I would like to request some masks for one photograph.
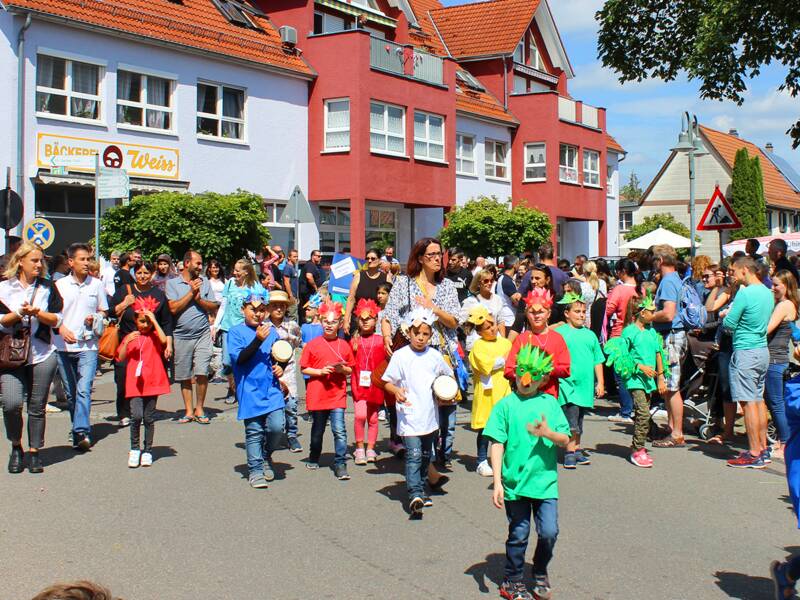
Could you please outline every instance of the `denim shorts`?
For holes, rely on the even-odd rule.
[[[765,380],[769,364],[769,351],[767,347],[752,349],[734,349],[729,368],[731,398],[733,402],[754,402],[763,400]]]
[[[676,330],[670,332],[665,338],[665,347],[668,353],[669,359],[670,376],[666,383],[668,391],[673,392],[680,390],[681,372],[681,368],[688,349],[688,342],[686,330]]]
[[[562,406],[562,409],[566,417],[572,434],[583,434],[583,423],[584,417],[588,409],[571,403],[567,403]]]

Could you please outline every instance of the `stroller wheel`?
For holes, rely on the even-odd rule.
[[[713,434],[713,429],[711,425],[705,424],[701,426],[698,431],[698,434],[701,439],[705,441],[711,438]]]
[[[777,430],[774,421],[770,420],[767,427],[767,441],[771,444],[776,444],[779,440]]]

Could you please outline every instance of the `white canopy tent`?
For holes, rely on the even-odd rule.
[[[627,242],[620,246],[620,250],[647,249],[655,245],[667,244],[675,248],[687,248],[691,247],[691,240],[659,226],[658,228],[636,239]]]
[[[765,236],[756,238],[759,242],[758,254],[763,255],[767,255],[769,243],[774,239],[783,239],[787,244],[789,252],[796,253],[800,252],[800,232],[795,233],[788,233],[775,236]],[[746,239],[742,239],[728,243],[723,246],[723,252],[725,256],[731,256],[738,251],[745,251]]]

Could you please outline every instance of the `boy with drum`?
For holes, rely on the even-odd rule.
[[[434,382],[441,376],[447,376],[455,383],[452,370],[438,351],[428,345],[433,333],[432,327],[437,317],[428,309],[418,307],[409,313],[404,324],[410,344],[393,353],[382,379],[386,383],[386,392],[395,395],[398,420],[398,435],[403,438],[406,451],[405,472],[411,518],[421,519],[423,507],[433,505],[425,490],[425,481],[439,427],[437,405],[434,399]],[[444,483],[445,477],[441,477],[437,482],[437,487]],[[452,395],[457,394],[457,384]]]
[[[557,446],[565,447],[569,439],[570,427],[559,404],[552,395],[540,392],[547,384],[553,370],[553,356],[527,343],[517,353],[515,370],[516,392],[511,393],[494,406],[482,434],[493,441],[490,451],[490,460],[493,471],[493,503],[498,509],[505,508],[509,525],[506,546],[505,578],[500,587],[500,595],[508,600],[531,600],[532,597],[523,581],[523,573],[533,513],[538,539],[533,558],[533,599],[550,600],[551,592],[547,571],[558,533],[557,504],[558,493],[557,474]]]
[[[238,400],[237,420],[244,420],[249,485],[256,489],[269,487],[267,482],[276,478],[270,457],[283,435],[285,421],[284,411],[285,405],[284,396],[279,379],[283,374],[283,369],[274,362],[271,353],[273,344],[279,339],[278,333],[267,315],[268,306],[264,297],[257,294],[252,294],[245,299],[242,308],[244,322],[230,328],[227,340]]]

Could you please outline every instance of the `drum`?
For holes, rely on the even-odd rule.
[[[288,363],[292,358],[294,351],[290,343],[285,340],[277,340],[272,346],[271,353],[274,360],[278,363]]]
[[[439,403],[445,405],[457,403],[459,392],[458,385],[456,381],[453,377],[446,375],[442,375],[435,378],[432,386],[434,396]]]

